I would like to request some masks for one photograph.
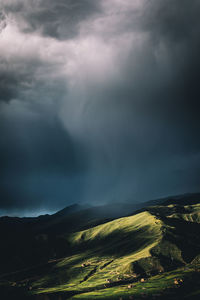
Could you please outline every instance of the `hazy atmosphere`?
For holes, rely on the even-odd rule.
[[[200,0],[194,0],[45,0],[0,0],[0,172],[0,215],[29,215],[52,212],[74,203],[84,203],[99,204],[128,201],[137,202],[178,194],[199,191],[200,175],[200,127],[199,106],[200,88],[199,82],[200,58]]]

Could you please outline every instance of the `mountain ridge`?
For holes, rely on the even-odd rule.
[[[4,241],[0,249],[1,270],[0,279],[0,295],[2,285],[8,291],[23,291],[28,298],[38,299],[93,299],[97,297],[101,299],[118,299],[122,296],[128,297],[133,294],[141,297],[141,279],[147,283],[142,286],[148,286],[149,281],[153,283],[151,288],[160,292],[154,277],[161,281],[164,286],[168,286],[173,291],[173,281],[168,281],[168,278],[176,278],[174,273],[188,283],[193,276],[200,283],[197,270],[200,263],[200,193],[166,198],[146,202],[146,206],[132,211],[133,206],[125,205],[124,211],[119,204],[116,210],[109,212],[108,207],[112,210],[112,205],[100,208],[94,207],[79,210],[79,206],[71,206],[53,215],[42,218],[36,218],[30,222],[17,219],[18,226],[13,222],[4,224],[3,220],[10,220],[6,218],[0,220],[0,232]],[[122,216],[117,217],[120,209]],[[164,290],[161,297],[165,297]],[[123,216],[127,210],[127,215]],[[129,284],[131,288],[127,290]]]

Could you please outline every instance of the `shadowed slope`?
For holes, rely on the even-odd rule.
[[[187,205],[174,204],[150,206],[133,215],[107,222],[103,220],[101,224],[94,227],[88,224],[88,229],[70,233],[64,227],[52,242],[51,246],[55,250],[61,240],[59,250],[65,252],[67,247],[68,254],[61,257],[50,258],[47,263],[39,264],[31,268],[27,268],[23,271],[2,276],[2,281],[7,287],[25,289],[32,287],[28,294],[32,294],[33,299],[50,299],[92,299],[96,298],[103,299],[118,299],[122,296],[128,299],[129,295],[140,298],[144,290],[148,288],[148,299],[152,299],[154,292],[169,295],[164,290],[170,288],[174,296],[178,295],[174,287],[175,276],[182,276],[184,280],[184,289],[180,296],[181,298],[187,291],[187,295],[191,294],[189,290],[191,279],[195,281],[196,290],[193,299],[198,292],[198,284],[200,280],[198,273],[200,266],[200,240],[199,236],[200,228],[200,205],[187,201]],[[48,246],[48,241],[44,233],[42,237],[44,245]],[[60,227],[63,222],[59,223],[59,217],[55,216]],[[79,211],[75,213],[76,217],[83,212]],[[65,220],[64,211],[60,216]],[[71,213],[68,220],[74,219]],[[168,299],[164,295],[161,299]],[[81,227],[80,223],[75,225]]]

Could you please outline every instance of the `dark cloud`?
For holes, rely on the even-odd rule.
[[[159,96],[163,98],[162,104],[168,118],[168,123],[172,122],[173,126],[172,133],[177,129],[179,130],[178,135],[182,142],[182,152],[189,150],[199,152],[200,146],[198,136],[200,127],[200,123],[198,113],[200,109],[200,90],[198,80],[200,73],[200,61],[199,57],[200,41],[198,37],[200,33],[200,23],[199,19],[200,9],[200,5],[199,1],[194,0],[190,2],[186,1],[182,1],[180,6],[179,1],[172,1],[149,1],[148,5],[146,9],[147,13],[144,19],[145,28],[149,31],[151,40],[153,44],[154,49],[160,51],[163,49],[163,59],[167,61],[166,69],[171,68],[169,77],[164,73],[158,72],[158,74],[165,84],[157,87],[157,91],[159,91]],[[160,64],[162,67],[162,60]]]
[[[8,170],[12,172],[25,173],[29,171],[32,172],[36,172],[40,169],[54,172],[72,174],[78,170],[80,170],[80,166],[75,158],[75,150],[70,137],[60,124],[54,120],[50,121],[36,117],[29,120],[23,120],[21,115],[21,119],[13,119],[6,122],[2,127],[4,134],[6,131],[9,135],[1,134],[1,149],[4,155],[1,158],[1,170],[5,172]],[[15,130],[12,130],[14,126]]]
[[[18,78],[17,78],[11,74],[6,74],[6,72],[2,72],[0,75],[0,101],[4,101],[6,102],[17,96],[16,89],[17,84],[18,86]]]
[[[186,1],[182,1],[181,6],[179,1],[149,1],[147,8],[146,7],[147,12],[144,19],[145,28],[149,31],[151,40],[154,44],[155,50],[165,46],[166,53],[163,55],[168,57],[168,61],[172,70],[172,76],[169,80],[168,88],[170,91],[169,95],[174,99],[170,101],[178,100],[182,105],[195,110],[198,106],[200,93],[198,81],[200,62],[198,53],[200,46],[200,42],[198,38],[200,31],[199,21],[200,5],[199,1],[194,0],[190,2]]]
[[[1,67],[0,72],[0,101],[4,102],[8,102],[13,99],[16,99],[19,95],[20,92],[25,90],[31,87],[31,85],[33,82],[35,69],[35,65],[27,64],[26,63],[26,62],[17,63],[15,64],[6,62],[1,59],[0,64]],[[19,70],[19,66],[20,64],[20,69]]]
[[[200,9],[200,5],[199,1],[182,1],[180,6],[179,1],[153,1],[146,1],[144,6],[138,17],[136,16],[137,22],[136,31],[145,34],[145,38],[138,48],[133,45],[133,49],[130,53],[128,58],[122,69],[122,81],[117,86],[113,86],[109,95],[112,99],[118,99],[130,108],[141,116],[141,122],[148,124],[148,119],[152,126],[154,122],[158,124],[156,130],[157,136],[161,135],[161,130],[164,125],[165,133],[165,139],[169,137],[168,146],[176,148],[178,152],[193,151],[200,151],[200,146],[198,136],[200,127],[199,114],[200,105],[199,101],[200,97],[200,90],[198,81],[200,66],[199,52],[200,46],[200,23],[199,19]],[[129,24],[129,31],[135,26],[135,21]],[[131,20],[131,15],[128,11],[128,19]],[[161,144],[158,149],[160,150]]]
[[[70,203],[80,201],[101,202],[131,199],[143,200],[173,194],[196,191],[199,189],[200,167],[200,148],[199,133],[200,129],[199,108],[200,93],[198,81],[200,66],[199,52],[200,48],[200,5],[198,0],[187,1],[169,0],[164,1],[158,0],[142,1],[136,8],[131,1],[53,1],[44,1],[20,1],[4,1],[4,11],[8,17],[12,16],[17,23],[18,33],[26,36],[24,55],[1,53],[0,84],[1,115],[0,132],[2,138],[0,144],[2,173],[1,178],[1,188],[3,199],[0,207],[7,211],[45,208],[50,209],[57,209]],[[14,30],[9,23],[2,32],[5,36]],[[3,40],[4,50],[8,43]],[[56,39],[45,39],[52,36]]]
[[[3,50],[5,51],[2,55],[0,52],[0,102],[8,102],[14,99],[23,99],[27,102],[31,100],[32,95],[36,92],[39,93],[39,90],[42,94],[44,91],[43,101],[47,97],[53,98],[51,94],[54,94],[56,89],[58,94],[59,92],[63,93],[63,89],[65,90],[62,78],[55,78],[54,74],[57,70],[57,68],[54,63],[54,62],[42,60],[38,55],[38,53],[34,53],[34,49],[33,51],[28,49],[29,53],[24,55],[20,53],[20,51],[24,45],[19,45],[17,50],[14,50],[14,56],[11,54],[6,57],[6,49]],[[45,78],[42,74],[46,73]]]
[[[42,35],[59,39],[65,39],[72,38],[79,33],[79,26],[81,22],[90,17],[96,14],[101,11],[100,2],[102,1],[84,0],[75,0],[77,1],[69,0],[64,0],[52,1],[54,0],[36,1],[32,0],[28,2],[22,0],[12,3],[12,1],[4,4],[4,9],[6,13],[10,13],[14,15],[21,23],[21,27],[24,32],[32,32],[37,31],[41,33]]]
[[[0,34],[6,26],[7,25],[6,18],[5,14],[2,12],[0,12]]]
[[[177,44],[181,42],[181,41],[188,42],[188,39],[195,36],[199,31],[199,17],[200,4],[198,0],[193,0],[189,2],[187,0],[183,0],[180,5],[179,1],[168,0],[163,2],[159,0],[151,0],[146,2],[145,11],[143,18],[143,24],[145,29],[151,32],[155,39],[159,42],[160,39],[166,39],[173,44]]]
[[[83,172],[85,168],[84,161],[79,149],[79,145],[75,142],[63,128],[58,120],[49,120],[49,115],[46,120],[44,115],[38,115],[31,117],[27,120],[22,114],[19,119],[14,117],[9,120],[1,120],[0,125],[0,129],[1,139],[0,143],[1,155],[0,159],[1,171],[0,181],[1,183],[1,209],[10,208],[15,209],[19,207],[24,210],[27,206],[36,208],[45,206],[44,200],[52,202],[52,207],[57,205],[55,199],[56,193],[60,196],[62,189],[62,196],[59,201],[71,201],[71,197],[70,193],[72,184],[69,179],[75,177]]]

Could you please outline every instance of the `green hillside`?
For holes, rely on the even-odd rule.
[[[97,287],[105,284],[108,280],[115,281],[124,280],[135,276],[135,274],[131,274],[132,263],[142,258],[150,256],[150,250],[160,241],[162,236],[161,231],[161,222],[156,220],[156,218],[146,211],[137,215],[120,219],[83,231],[73,234],[67,237],[71,244],[71,246],[76,254],[60,261],[54,268],[54,273],[47,276],[34,283],[34,287],[47,287],[49,291],[64,289],[84,289],[90,287]],[[48,287],[54,285],[53,289]],[[59,286],[57,283],[59,280]]]
[[[1,285],[11,289],[23,289],[33,299],[97,299],[140,299],[141,297],[163,299],[197,299],[200,293],[200,239],[199,235],[200,229],[200,203],[188,205],[182,205],[176,204],[151,206],[133,215],[121,218],[84,230],[73,233],[61,233],[59,237],[65,240],[70,250],[71,254],[63,258],[51,259],[46,263],[14,273],[2,277]]]

